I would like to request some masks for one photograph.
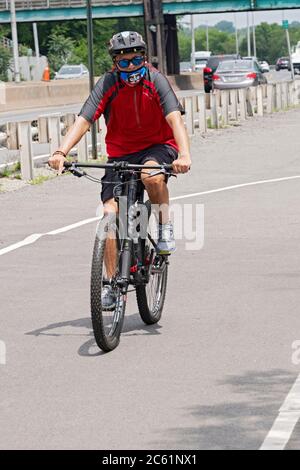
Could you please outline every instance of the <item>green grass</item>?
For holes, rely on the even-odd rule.
[[[207,120],[207,127],[208,129],[212,129],[213,128],[212,123],[212,119],[209,117]]]
[[[1,177],[12,177],[16,178],[20,176],[19,174],[21,169],[21,167],[20,162],[18,162],[12,166],[7,166],[1,171],[0,176]]]
[[[36,185],[41,184],[46,181],[50,179],[54,179],[53,178],[52,174],[51,176],[39,175],[28,182],[32,185]]]

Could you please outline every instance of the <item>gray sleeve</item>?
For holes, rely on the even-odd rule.
[[[179,111],[183,114],[185,114],[184,110],[182,106],[178,100],[175,93],[166,77],[162,73],[157,73],[155,79],[154,84],[157,92],[159,96],[160,104],[162,107],[165,118],[169,114],[174,111]]]
[[[104,111],[104,105],[103,101],[104,93],[104,87],[105,75],[101,78],[100,78],[94,87],[90,95],[87,99],[80,111],[78,115],[81,116],[91,123],[95,122],[100,116]]]

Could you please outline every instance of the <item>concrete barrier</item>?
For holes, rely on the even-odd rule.
[[[45,107],[84,103],[89,94],[89,82],[86,77],[81,79],[53,80],[49,82],[38,81],[34,82],[8,83],[2,84],[1,99],[1,112],[5,112],[23,109],[41,108]],[[185,90],[194,90],[203,91],[203,74],[199,73],[192,73],[184,75],[173,75],[167,77],[174,91]],[[100,78],[95,77],[95,82]]]
[[[5,104],[1,106],[1,112],[5,112],[23,109],[44,108],[51,106],[56,106],[81,103],[85,101],[89,93],[89,85],[87,79],[80,79],[76,80],[60,80],[48,82],[30,82],[30,84],[23,82],[18,84],[14,83],[5,83]]]

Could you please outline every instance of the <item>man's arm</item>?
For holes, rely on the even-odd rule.
[[[77,144],[85,133],[90,129],[91,123],[84,118],[80,116],[78,116],[74,124],[70,128],[63,140],[62,144],[56,151],[61,152],[66,155],[67,155],[72,148]],[[56,170],[61,174],[63,169],[63,165],[65,160],[64,156],[60,153],[54,153],[50,158],[48,162],[50,166]]]
[[[189,171],[191,164],[190,148],[189,139],[180,111],[173,111],[166,116],[166,119],[169,125],[172,129],[175,140],[179,150],[179,158],[173,162],[173,166],[175,173],[185,173]]]

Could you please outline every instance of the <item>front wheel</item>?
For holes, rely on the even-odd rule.
[[[106,352],[112,351],[118,346],[123,323],[126,304],[126,294],[122,293],[116,282],[119,273],[120,265],[120,244],[118,224],[113,215],[103,218],[98,225],[93,254],[91,274],[91,287],[90,291],[91,301],[91,313],[93,329],[96,342],[100,349]],[[102,307],[102,294],[104,286],[113,288],[115,295],[115,306],[109,310]]]

